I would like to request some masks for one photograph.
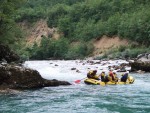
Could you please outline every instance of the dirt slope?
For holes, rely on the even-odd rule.
[[[99,40],[94,41],[94,46],[95,48],[94,55],[100,54],[110,49],[115,48],[121,46],[121,45],[126,46],[128,45],[128,41],[124,39],[125,40],[121,40],[119,37],[115,36],[117,37],[110,37],[104,36]]]
[[[24,22],[20,23],[20,25],[22,28],[26,33],[26,38],[27,46],[33,45],[35,41],[36,42],[38,43],[36,44],[40,44],[41,40],[43,36],[47,37],[51,37],[55,39],[59,39],[60,35],[58,33],[56,28],[49,28],[47,24],[47,21],[46,20],[42,20],[41,18],[41,20],[31,25],[28,24],[30,23]]]

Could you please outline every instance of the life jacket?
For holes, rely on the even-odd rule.
[[[90,78],[92,78],[92,75],[89,73],[87,73],[87,77]]]
[[[106,75],[103,73],[101,73],[101,76],[104,77]]]
[[[99,76],[96,75],[96,72],[92,71],[90,71],[87,73],[87,77],[90,78],[94,79],[99,80]]]
[[[110,77],[109,76],[105,76],[104,82],[109,82],[110,81]]]
[[[113,79],[111,80],[115,80],[114,76],[112,72],[109,72],[109,76]]]
[[[116,73],[113,73],[115,83],[116,82],[118,82],[119,78],[118,78]]]
[[[126,72],[121,78],[122,83],[123,82],[126,82],[128,78],[128,74]]]

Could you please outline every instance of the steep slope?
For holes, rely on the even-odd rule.
[[[95,55],[100,54],[110,49],[115,48],[121,46],[128,46],[129,42],[128,41],[124,39],[122,40],[118,37],[117,36],[113,37],[102,36],[104,37],[100,38],[100,40],[95,40],[93,44],[94,44],[95,50],[93,54]]]
[[[20,25],[24,31],[26,35],[26,38],[27,46],[31,46],[32,45],[36,42],[38,44],[40,44],[42,37],[50,37],[55,39],[59,39],[60,35],[57,33],[57,29],[55,28],[49,28],[47,24],[47,21],[45,20],[41,20],[43,19],[40,20],[35,23],[33,24],[35,25],[29,25],[29,23],[25,22],[20,23]]]

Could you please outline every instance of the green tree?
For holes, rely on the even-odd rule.
[[[12,43],[17,40],[14,39],[21,37],[21,35],[19,29],[16,24],[14,20],[14,16],[16,12],[16,11],[20,6],[23,2],[25,0],[1,0],[0,3],[0,43]]]

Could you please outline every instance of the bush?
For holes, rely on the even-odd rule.
[[[119,53],[120,52],[126,51],[124,50],[128,47],[124,46],[120,46],[118,49]]]
[[[68,6],[64,5],[59,5],[55,7],[51,9],[51,10],[48,15],[48,26],[52,28],[53,27],[57,27],[58,25],[59,18],[60,19],[64,17],[64,15],[68,14],[67,13],[67,8],[66,7]]]
[[[66,59],[82,59],[91,54],[94,48],[90,43],[85,44],[87,43],[79,43],[75,45],[71,45],[71,46],[68,51],[66,55],[65,56]]]
[[[135,47],[137,48],[125,47],[124,49],[124,45],[122,50],[122,46],[121,48],[120,46],[121,50],[117,49],[113,49],[109,51],[105,52],[106,53],[102,56],[98,58],[100,59],[109,58],[113,58],[111,59],[116,58],[136,58],[139,54],[146,53],[150,53],[150,46],[149,48],[145,47],[137,47],[139,48]]]

